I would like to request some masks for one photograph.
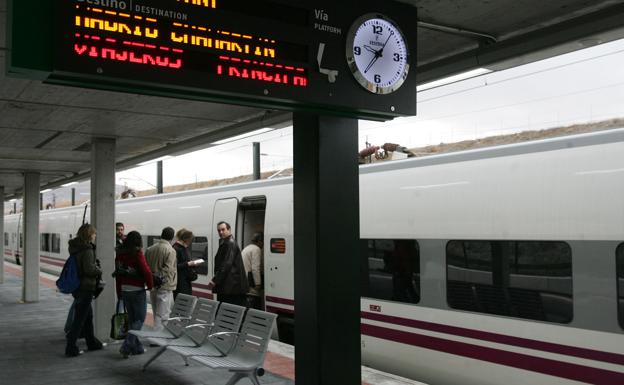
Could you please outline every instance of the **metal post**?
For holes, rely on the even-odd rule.
[[[358,122],[354,119],[320,116],[304,113],[295,113],[293,118],[294,128],[293,148],[294,152],[294,243],[295,259],[294,263],[295,303],[295,370],[298,385],[361,385],[359,218],[359,173],[357,157]]]
[[[24,232],[23,275],[23,293],[22,300],[25,302],[39,302],[39,278],[40,264],[39,251],[40,247],[39,222],[39,214],[40,214],[38,198],[41,195],[39,191],[40,178],[40,174],[35,172],[26,172],[24,179],[24,195],[23,204]]]
[[[43,193],[39,193],[39,209],[40,211],[43,210]]]
[[[115,154],[116,144],[115,139],[101,138],[95,138],[92,143],[91,166],[91,223],[96,227],[97,233],[96,243],[97,257],[100,261],[104,279],[107,283],[104,290],[95,302],[94,322],[95,334],[100,340],[109,340],[110,315],[114,313],[115,305],[115,286],[111,275],[114,270],[115,222]]]
[[[76,192],[75,188],[72,188],[71,191],[71,206],[75,206],[75,200]]]
[[[157,194],[162,194],[163,192],[163,161],[161,160],[157,162]]]
[[[258,142],[253,142],[253,180],[257,180],[261,179],[260,156],[260,143]]]

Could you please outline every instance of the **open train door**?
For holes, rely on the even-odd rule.
[[[236,234],[238,210],[238,198],[227,198],[225,199],[220,199],[216,201],[213,213],[213,224],[211,228],[212,239],[211,246],[212,244],[211,262],[210,266],[214,266],[214,256],[216,255],[219,245],[219,237],[216,230],[216,227],[219,222],[224,221],[230,224],[234,238],[237,239]]]

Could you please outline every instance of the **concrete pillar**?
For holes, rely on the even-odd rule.
[[[359,199],[359,172],[357,158],[358,120],[354,119],[321,116],[298,112],[293,114],[294,186],[294,256],[295,336],[295,372],[298,385],[361,385],[360,310]]]
[[[24,238],[23,271],[23,293],[22,300],[25,302],[39,302],[39,296],[40,249],[39,220],[39,216],[40,174],[36,172],[26,172],[24,179],[24,189],[23,212],[24,224],[23,228]]]
[[[2,241],[0,243],[0,284],[4,283],[4,254],[5,250],[4,241],[4,186],[0,186],[0,197],[3,203],[3,208],[0,212],[0,236],[2,237]]]
[[[257,180],[261,179],[261,172],[260,161],[261,163],[260,154],[260,143],[258,142],[253,142],[253,180]]]
[[[115,158],[116,144],[115,139],[103,138],[95,138],[92,143],[91,166],[91,222],[97,229],[96,246],[96,256],[100,261],[103,274],[102,278],[106,283],[105,289],[95,301],[94,312],[94,324],[96,336],[101,340],[109,340],[110,318],[115,308],[115,296],[114,281],[111,275],[114,270],[115,222]]]
[[[162,160],[157,162],[157,194],[162,194],[164,190],[163,189],[163,162]]]

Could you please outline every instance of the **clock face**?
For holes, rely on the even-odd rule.
[[[402,85],[408,74],[409,69],[408,56],[408,47],[403,35],[397,26],[390,20],[379,14],[367,14],[357,19],[351,27],[347,36],[346,57],[351,71],[357,82],[369,91],[378,94],[387,94],[395,91]]]

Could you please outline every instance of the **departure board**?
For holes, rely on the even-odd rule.
[[[347,32],[356,19],[366,13],[379,12],[389,16],[402,30],[410,50],[411,59],[415,60],[415,8],[390,2],[379,9],[380,2],[370,3],[359,1],[335,2],[226,0],[52,0],[53,21],[50,33],[53,49],[52,68],[45,81],[54,83],[221,102],[290,110],[304,110],[375,119],[387,119],[416,113],[415,86],[415,69],[405,76],[405,85],[390,95],[374,94],[359,86],[350,72],[345,54]],[[376,47],[375,62],[382,51]]]

